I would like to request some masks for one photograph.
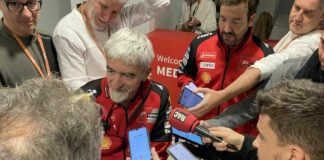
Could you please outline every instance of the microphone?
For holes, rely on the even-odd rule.
[[[170,125],[181,131],[186,132],[192,132],[192,133],[196,132],[201,135],[209,138],[213,141],[217,142],[221,142],[223,141],[221,138],[213,136],[210,134],[209,130],[204,127],[198,124],[201,122],[192,114],[188,111],[184,109],[180,108],[176,108],[170,113],[169,120]],[[227,144],[226,147],[237,151],[238,150],[237,147],[231,144]]]

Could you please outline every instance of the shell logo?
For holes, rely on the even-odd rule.
[[[101,144],[101,148],[104,149],[110,149],[110,148],[112,144],[112,142],[110,138],[108,137],[103,137]]]
[[[201,78],[204,83],[209,83],[211,79],[211,75],[207,72],[203,72],[201,75]]]

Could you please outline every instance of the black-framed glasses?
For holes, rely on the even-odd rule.
[[[22,11],[24,7],[24,6],[28,6],[26,7],[31,11],[38,11],[40,10],[42,5],[42,1],[29,1],[25,3],[24,3],[17,1],[10,1],[4,0],[9,11],[13,13],[17,13]]]

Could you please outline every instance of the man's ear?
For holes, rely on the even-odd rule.
[[[144,81],[148,79],[152,79],[150,78],[151,76],[152,67],[150,66],[144,71],[143,80]]]
[[[289,147],[290,153],[291,151],[290,155],[291,153],[291,158],[289,159],[294,160],[305,160],[307,155],[306,154],[304,150],[298,146],[294,145],[290,145]]]
[[[324,28],[324,14],[322,14],[322,17],[321,15],[319,26],[320,24],[320,29],[323,30]]]
[[[249,27],[252,27],[255,19],[256,17],[256,13],[252,14],[249,18],[249,22],[248,20],[249,25],[248,23]]]

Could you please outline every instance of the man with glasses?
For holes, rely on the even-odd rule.
[[[39,10],[41,9],[42,1],[30,0],[0,0],[0,9],[3,14],[0,24],[0,86],[5,86],[14,87],[17,83],[21,83],[22,80],[32,78],[34,77],[51,78],[53,73],[58,73],[59,69],[56,56],[56,52],[50,36],[38,33],[35,29],[39,18]]]

